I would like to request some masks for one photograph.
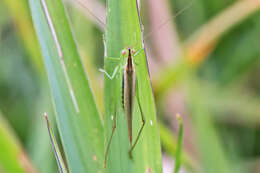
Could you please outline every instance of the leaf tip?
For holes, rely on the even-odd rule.
[[[43,114],[46,121],[48,128],[49,126],[49,122],[48,115],[45,111]]]

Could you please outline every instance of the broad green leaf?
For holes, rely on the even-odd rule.
[[[0,113],[0,154],[0,172],[7,172],[24,173],[31,172],[29,173],[34,173],[35,171],[31,164],[30,163],[26,155],[17,139],[11,130],[11,129],[5,120],[2,116],[1,111]]]
[[[119,61],[112,60],[112,58],[121,58],[121,63],[123,60],[121,54],[122,49],[129,47],[133,48],[141,53],[134,57],[134,61],[138,86],[138,91],[142,109],[145,117],[146,123],[142,134],[133,152],[133,160],[129,159],[128,151],[130,149],[126,119],[126,116],[122,107],[122,68],[120,67],[119,72],[113,80],[112,80],[105,76],[105,124],[105,144],[107,144],[112,131],[113,117],[117,120],[116,127],[109,152],[106,172],[122,172],[126,173],[130,172],[141,173],[147,172],[158,173],[162,172],[162,165],[159,135],[157,127],[155,107],[146,60],[145,52],[142,48],[141,30],[136,1],[128,0],[109,0],[107,4],[107,24],[105,40],[106,49],[105,66],[105,70],[108,74],[112,74],[115,69],[119,66]],[[136,139],[137,133],[142,124],[140,112],[137,102],[137,98],[135,100],[133,118],[133,141]]]
[[[61,0],[30,0],[30,6],[34,24],[40,44],[52,94],[57,116],[57,120],[58,128],[61,138],[70,173],[100,172],[102,169],[104,147],[103,138],[103,127],[89,84],[88,80],[79,55],[75,41],[72,34],[63,4]]]

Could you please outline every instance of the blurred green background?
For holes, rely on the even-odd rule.
[[[141,14],[144,25],[144,35],[148,56],[148,63],[157,106],[157,116],[160,123],[161,144],[162,142],[164,172],[172,172],[175,148],[176,143],[174,139],[178,131],[178,126],[175,116],[176,112],[183,116],[184,132],[184,147],[186,160],[182,172],[223,172],[220,170],[230,170],[231,172],[260,173],[260,82],[257,77],[260,73],[260,25],[259,0],[180,0],[164,1],[148,0],[142,1]],[[38,42],[34,30],[27,0],[0,0],[0,112],[1,116],[0,129],[8,124],[7,132],[15,135],[15,143],[22,148],[38,172],[57,172],[57,167],[52,153],[45,123],[43,117],[43,112],[53,112],[48,83],[43,64]],[[102,37],[105,23],[97,22],[92,12],[103,22],[105,18],[105,3],[97,0],[81,0],[73,1],[65,0],[67,9],[73,30],[101,112],[103,112],[103,89],[102,74],[97,70],[103,67],[103,61],[104,49]],[[8,153],[7,149],[0,152],[0,173],[1,165]],[[6,144],[4,140],[0,140],[0,148]],[[52,121],[56,120],[51,113]]]

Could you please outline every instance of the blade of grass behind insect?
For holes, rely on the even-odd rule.
[[[20,144],[15,136],[12,132],[10,126],[9,128],[8,124],[2,116],[1,111],[0,113],[0,154],[0,172],[10,172],[21,173],[31,173],[35,172],[34,168],[32,166],[28,160],[28,159],[20,145]]]
[[[111,134],[112,124],[111,115],[114,115],[117,111],[117,126],[115,134],[113,138],[108,157],[107,172],[132,172],[139,173],[147,172],[158,173],[162,172],[162,166],[159,136],[157,126],[154,102],[147,66],[146,57],[143,49],[134,59],[136,73],[138,85],[138,91],[141,104],[146,121],[143,132],[133,152],[133,163],[129,158],[128,154],[129,146],[129,141],[128,137],[126,119],[122,109],[121,99],[122,85],[122,76],[118,76],[112,80],[105,78],[105,132],[106,142]],[[137,10],[136,1],[130,0],[109,0],[107,4],[107,17],[106,40],[106,57],[110,57],[119,58],[123,48],[129,47],[133,48],[137,51],[142,48],[141,30]],[[137,104],[137,100],[135,100],[135,105],[133,117],[133,140],[135,140],[137,133],[141,126],[141,116]],[[105,59],[105,69],[110,75],[119,63],[119,62],[106,58]]]
[[[58,128],[61,138],[68,164],[69,170],[72,173],[98,172],[102,170],[103,154],[103,127],[101,121],[89,84],[85,71],[82,65],[80,57],[67,19],[65,10],[61,0],[30,0],[30,5],[34,23],[44,59],[45,67],[47,71],[50,86],[56,111]],[[51,17],[47,19],[47,14]],[[50,26],[52,22],[53,27]]]

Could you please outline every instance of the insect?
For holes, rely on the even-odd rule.
[[[122,83],[122,105],[127,119],[128,131],[128,136],[130,144],[129,157],[132,158],[132,152],[140,138],[142,132],[145,125],[145,119],[141,104],[139,97],[138,88],[138,81],[136,77],[134,61],[133,60],[134,57],[139,54],[139,52],[143,50],[144,49],[140,49],[137,53],[134,49],[128,48],[124,50],[120,53],[124,56],[127,55],[127,58],[126,63],[123,67]],[[134,104],[135,96],[137,97],[138,106],[141,114],[142,124],[137,134],[137,136],[134,142],[133,141],[132,125],[133,113]],[[112,132],[107,145],[105,153],[104,167],[106,167],[106,163],[110,146],[116,127],[116,117],[113,117],[113,121]],[[111,77],[105,70],[99,70],[105,73],[108,78],[112,80],[121,69],[120,68],[120,63],[115,69]]]

